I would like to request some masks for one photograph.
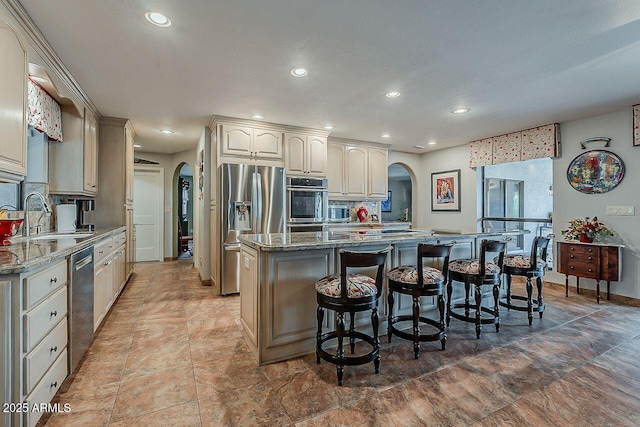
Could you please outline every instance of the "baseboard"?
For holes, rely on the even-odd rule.
[[[619,295],[611,293],[609,302],[624,305],[636,307],[640,307],[640,299]],[[579,295],[591,298],[596,302],[597,296],[596,290],[586,289],[581,286]],[[557,287],[563,290],[565,289],[565,284],[545,281],[545,286],[550,286]],[[604,291],[602,282],[600,292],[601,302],[606,302],[606,282],[604,285]],[[572,295],[576,295],[576,286],[569,284],[569,299]]]
[[[165,257],[164,259],[165,263],[167,261],[173,261],[179,259],[176,257]]]

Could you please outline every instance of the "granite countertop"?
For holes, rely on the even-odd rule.
[[[17,237],[12,238],[12,244],[7,246],[0,246],[0,274],[14,274],[27,272],[57,261],[76,252],[92,245],[97,241],[109,236],[127,230],[124,226],[99,228],[93,231],[91,236],[77,237],[67,237],[39,239],[33,239],[45,235],[54,237],[57,233],[46,233],[29,238]],[[78,230],[76,234],[88,233],[88,231]],[[59,233],[67,236],[73,233]]]
[[[430,230],[411,229],[407,230],[391,230],[377,229],[360,232],[311,232],[264,234],[243,234],[238,237],[240,242],[255,249],[266,251],[295,251],[341,247],[341,248],[362,246],[380,243],[387,244],[416,241],[433,242],[442,239],[460,240],[486,236],[502,236],[504,233],[467,233],[463,234],[457,233],[434,233]]]

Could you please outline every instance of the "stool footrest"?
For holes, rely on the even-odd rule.
[[[345,333],[344,336],[343,347],[349,344],[349,337],[358,338],[372,346],[373,350],[363,355],[353,356],[349,356],[345,353],[343,357],[339,358],[334,354],[329,353],[322,348],[322,344],[330,339],[337,338],[337,331],[330,331],[332,332],[323,333],[320,340],[320,345],[316,347],[316,354],[321,358],[326,361],[339,365],[349,366],[365,364],[375,359],[379,352],[375,347],[374,338],[359,331],[353,331],[353,333]]]
[[[432,326],[438,329],[438,332],[431,334],[421,334],[416,337],[420,342],[437,341],[445,337],[445,331],[440,329],[440,324],[435,320],[420,316],[418,321]],[[389,319],[391,331],[397,336],[412,341],[414,338],[414,334],[406,332],[395,327],[394,324],[401,321],[413,321],[413,316],[409,315],[403,315],[399,316],[394,316]]]
[[[452,305],[451,309],[450,316],[456,319],[472,323],[476,323],[475,310],[475,306],[468,305],[468,308],[474,312],[467,316],[462,314],[454,312],[453,309],[467,308],[466,304],[461,303]],[[482,324],[496,324],[500,322],[500,317],[484,318],[484,317],[480,319]],[[489,314],[494,316],[494,312],[490,309],[485,307],[481,307],[481,311]]]
[[[507,298],[506,296],[502,296],[499,302],[500,306],[510,309],[518,311],[522,311],[527,312],[529,307],[525,306],[511,304],[506,302]],[[541,313],[545,310],[546,306],[545,304],[539,305],[537,299],[532,299],[533,306],[532,310],[536,312]],[[527,297],[519,295],[511,295],[511,299],[519,300],[523,301],[527,301]]]

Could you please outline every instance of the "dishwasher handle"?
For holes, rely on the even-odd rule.
[[[76,262],[74,267],[76,272],[77,271],[78,271],[93,261],[93,254],[89,254],[84,258]]]

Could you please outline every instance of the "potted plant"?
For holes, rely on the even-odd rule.
[[[591,220],[588,216],[584,219],[577,218],[569,221],[569,227],[566,229],[561,231],[562,235],[568,240],[577,240],[584,243],[590,243],[594,241],[603,241],[608,237],[614,235],[612,231],[610,230],[594,216]]]

